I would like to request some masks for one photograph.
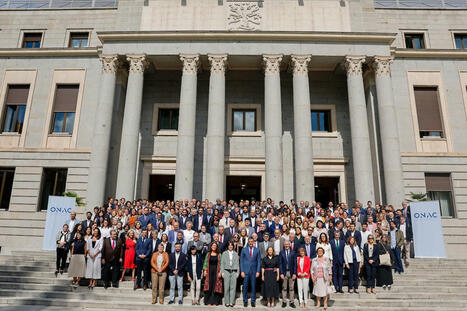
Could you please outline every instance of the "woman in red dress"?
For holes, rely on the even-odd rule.
[[[130,230],[126,239],[125,244],[124,263],[122,275],[120,281],[123,281],[124,276],[127,269],[133,270],[132,271],[132,281],[136,280],[135,279],[135,267],[136,269],[135,260],[135,249],[136,241],[135,234],[133,230]]]

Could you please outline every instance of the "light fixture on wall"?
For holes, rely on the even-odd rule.
[[[240,183],[240,187],[241,191],[244,191],[247,187],[248,185],[246,183],[242,183],[241,185]]]
[[[174,184],[171,183],[167,184],[167,186],[168,190],[172,190],[173,189],[173,185]]]

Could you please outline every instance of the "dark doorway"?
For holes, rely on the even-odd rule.
[[[149,194],[148,198],[150,201],[163,200],[174,200],[175,175],[150,175]]]
[[[257,200],[261,200],[261,177],[251,176],[227,176],[226,184],[226,188],[227,200],[232,200],[237,201],[249,199],[250,200],[253,198]]]
[[[327,206],[329,201],[335,202],[335,204],[339,202],[339,177],[315,177],[315,201],[320,202],[323,206]]]

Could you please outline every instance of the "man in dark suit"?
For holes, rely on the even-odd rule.
[[[104,284],[104,288],[107,289],[110,285],[110,281],[112,281],[112,286],[118,289],[118,279],[120,272],[120,263],[122,262],[123,252],[123,245],[121,240],[117,238],[117,232],[113,229],[110,234],[110,237],[105,239],[103,244],[102,251],[103,276]]]
[[[193,224],[193,230],[200,232],[201,228],[202,225],[208,226],[208,221],[206,215],[204,215],[204,209],[199,207],[198,214],[194,216],[191,216],[191,220]]]
[[[258,237],[258,241],[261,242],[263,242],[264,238],[263,237],[265,233],[268,233],[269,235],[269,231],[266,229],[266,225],[265,223],[261,223],[260,225],[259,223],[259,229],[257,233]]]
[[[93,222],[92,219],[92,214],[89,210],[86,214],[86,220],[83,220],[82,223],[83,231],[84,231],[89,227],[91,227]]]
[[[151,258],[153,253],[158,251],[157,247],[159,243],[159,241],[157,237],[157,231],[155,230],[151,232],[151,237],[149,245],[150,246],[149,253],[149,258]]]
[[[181,230],[185,230],[186,228],[186,222],[189,221],[189,216],[188,218],[187,212],[186,210],[182,210],[181,214],[178,219],[178,220],[180,227]]]
[[[336,222],[334,227],[329,230],[329,240],[336,239],[334,238],[335,232],[340,232],[340,236],[339,234],[341,240],[344,240],[345,237],[342,229],[343,227],[343,221],[340,221],[340,220]]]
[[[259,243],[259,247],[262,260],[266,255],[267,250],[269,247],[273,247],[273,244],[270,242],[269,237],[269,233],[267,232],[266,231],[263,235],[263,241]]]
[[[279,254],[279,263],[280,277],[283,281],[282,288],[282,307],[285,308],[287,304],[287,285],[289,294],[290,307],[295,308],[294,299],[294,285],[296,277],[297,269],[297,261],[295,252],[291,249],[289,241],[284,241],[284,248]]]
[[[330,240],[330,244],[333,258],[332,273],[333,283],[337,293],[344,293],[342,289],[343,285],[343,278],[344,256],[344,250],[345,242],[340,238],[341,232],[337,230],[334,235],[334,239]]]
[[[355,223],[351,223],[350,225],[350,229],[346,232],[345,239],[345,241],[347,241],[349,237],[353,236],[355,239],[358,246],[360,247],[362,240],[361,232],[357,230],[356,229],[356,225]]]
[[[142,282],[144,290],[148,289],[148,284],[150,281],[151,277],[148,273],[148,267],[150,259],[151,245],[151,239],[149,239],[147,235],[148,233],[146,229],[142,229],[142,235],[137,241],[135,248],[136,257],[135,262],[137,266],[136,273],[136,281],[134,285],[134,290],[140,287]],[[142,273],[144,273],[144,278],[142,281]]]
[[[229,237],[225,232],[224,226],[220,225],[219,224],[218,230],[219,240],[219,244],[220,252],[222,253],[225,251],[226,247]]]
[[[169,273],[170,291],[170,295],[169,304],[174,304],[175,294],[175,287],[177,284],[178,296],[178,304],[181,305],[183,304],[183,280],[186,270],[186,265],[187,261],[186,256],[181,250],[182,246],[179,242],[175,246],[175,251],[169,255]]]
[[[224,229],[224,232],[227,237],[227,241],[229,241],[233,240],[234,235],[238,232],[235,226],[235,221],[232,217],[229,221],[229,226]]]
[[[290,249],[296,254],[298,254],[298,251],[301,245],[300,245],[299,241],[296,237],[294,233],[290,233],[289,235]]]
[[[254,242],[253,238],[248,238],[248,246],[243,248],[241,254],[240,263],[240,267],[241,275],[243,279],[243,299],[245,309],[248,305],[248,289],[251,284],[251,307],[255,307],[256,295],[256,279],[259,277],[261,269],[261,258],[260,253],[258,249],[254,247]]]
[[[308,236],[305,237],[305,242],[302,246],[305,250],[307,258],[308,257],[311,259],[315,258],[317,256],[316,251],[316,242],[313,242],[312,237]]]

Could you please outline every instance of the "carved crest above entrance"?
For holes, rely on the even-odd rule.
[[[229,30],[250,31],[259,30],[262,18],[260,3],[263,1],[241,0],[230,0],[228,4],[228,26]]]

